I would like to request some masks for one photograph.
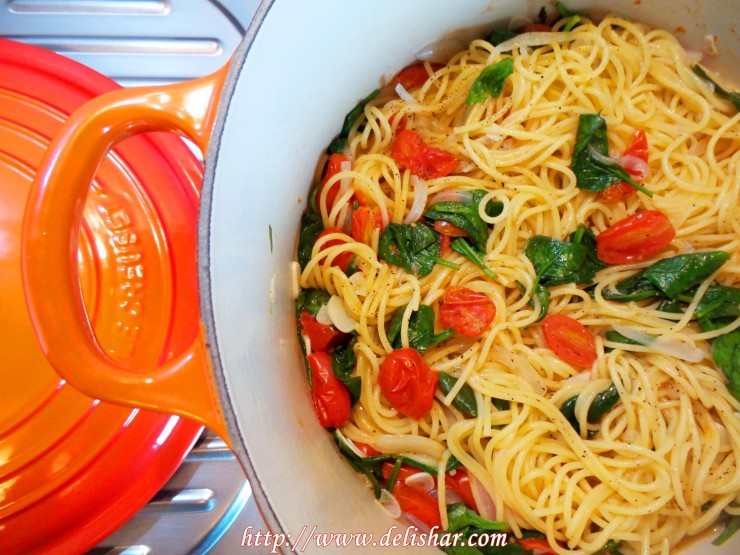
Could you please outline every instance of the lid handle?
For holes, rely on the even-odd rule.
[[[228,441],[226,429],[206,351],[203,330],[184,353],[158,367],[148,368],[126,368],[107,355],[98,342],[86,313],[80,287],[76,255],[84,205],[92,181],[105,156],[118,142],[135,134],[156,131],[178,132],[187,136],[204,152],[207,146],[228,69],[226,65],[213,74],[194,80],[171,85],[116,90],[91,100],[70,117],[50,144],[32,185],[25,210],[22,235],[22,271],[26,301],[39,343],[53,368],[72,385],[86,394],[106,401],[182,415],[201,423]]]

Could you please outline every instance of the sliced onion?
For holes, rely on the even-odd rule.
[[[419,472],[406,478],[403,482],[408,486],[423,493],[427,493],[434,490],[436,484],[433,476],[426,472]]]
[[[422,216],[428,196],[428,185],[426,181],[412,174],[410,182],[414,188],[414,200],[409,212],[403,220],[403,223],[407,224],[418,221]]]
[[[348,278],[350,283],[351,283],[356,294],[360,296],[367,296],[367,282],[365,276],[362,272],[355,272]]]
[[[400,517],[402,512],[399,504],[395,497],[391,493],[382,488],[380,498],[376,500],[380,505],[392,518],[396,519]]]
[[[496,50],[500,53],[508,52],[521,47],[532,47],[564,42],[572,40],[570,33],[558,32],[530,32],[528,33],[523,33],[503,42],[496,46]]]
[[[635,156],[630,155],[619,157],[612,157],[601,154],[591,145],[588,146],[590,153],[596,161],[606,164],[617,164],[630,173],[637,180],[642,180],[647,176],[649,168],[647,162]]]
[[[447,62],[454,54],[465,49],[466,43],[460,39],[452,38],[445,38],[425,46],[416,52],[415,56],[417,60],[443,63]]]
[[[473,196],[471,192],[454,189],[448,189],[435,194],[429,199],[429,204],[432,205],[441,202],[456,202],[468,204],[473,203]]]
[[[340,331],[346,333],[352,332],[358,324],[346,311],[343,300],[338,295],[332,295],[327,304],[328,314],[332,324]]]
[[[512,17],[507,26],[507,30],[514,31],[522,28],[529,24],[533,23],[533,20],[529,17],[522,15]]]
[[[478,481],[472,473],[469,473],[469,480],[474,499],[475,499],[479,514],[484,518],[495,522],[497,513],[494,503],[488,492],[479,480]]]
[[[547,390],[541,378],[532,365],[527,359],[516,353],[504,350],[502,347],[498,346],[495,349],[501,360],[513,363],[512,370],[518,375],[530,384],[534,392],[540,395],[544,395]]]
[[[398,83],[395,88],[395,90],[399,97],[403,100],[408,104],[418,104],[417,100],[406,90],[401,83]]]
[[[292,261],[290,269],[291,277],[291,291],[293,299],[296,300],[301,292],[300,279],[301,275],[301,271],[300,264],[296,261]]]
[[[338,197],[341,197],[348,190],[350,186],[352,181],[352,177],[345,177],[340,180],[340,188],[339,192]],[[347,172],[352,170],[352,162],[348,160],[340,162],[340,171]]]
[[[653,351],[680,359],[689,362],[701,362],[705,357],[705,353],[700,349],[678,340],[661,337],[655,337],[637,331],[629,327],[618,324],[613,324],[613,329],[625,337],[634,341],[642,345],[650,347]]]
[[[720,54],[717,48],[717,35],[707,34],[704,38],[705,45],[706,47],[706,51],[708,55],[714,57],[718,57]]]
[[[417,529],[422,533],[426,534],[430,531],[430,527],[425,523],[413,515],[406,512],[402,515],[404,520],[408,522],[411,526]]]
[[[318,323],[325,325],[331,325],[332,323],[328,310],[328,304],[323,304],[315,316]]]
[[[340,429],[337,428],[335,431],[336,434],[341,440],[354,454],[361,458],[366,458],[365,454],[362,453],[352,440],[348,438],[342,433]]]

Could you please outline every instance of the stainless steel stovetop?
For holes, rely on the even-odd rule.
[[[239,42],[257,7],[258,0],[0,0],[0,36],[48,48],[97,70],[125,86],[169,83],[199,77],[217,69],[226,63]],[[261,555],[270,551],[263,548],[240,548],[243,530],[251,524],[255,530],[267,530],[255,505],[249,485],[238,462],[220,438],[206,430],[173,477],[149,503],[126,524],[87,554],[164,555],[251,553]]]

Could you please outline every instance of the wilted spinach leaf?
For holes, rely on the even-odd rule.
[[[485,251],[488,234],[488,224],[479,216],[479,204],[488,191],[478,189],[471,192],[471,202],[444,201],[432,204],[423,217],[428,220],[444,220],[454,225],[467,233],[474,247],[480,251]],[[503,203],[492,201],[487,203],[485,210],[486,214],[492,217],[499,215],[503,209]]]
[[[389,223],[379,237],[379,257],[392,264],[402,267],[408,273],[421,277],[430,273],[440,253],[437,233],[425,225],[421,224],[401,224]]]
[[[484,272],[483,273],[492,279],[496,279],[496,274],[488,267],[483,259],[483,254],[479,253],[465,238],[457,237],[451,240],[450,245],[451,248],[469,260]]]
[[[332,370],[334,374],[347,388],[350,394],[352,404],[356,403],[360,396],[362,382],[359,376],[352,376],[356,365],[356,358],[353,348],[357,338],[353,338],[348,344],[336,347],[332,354]]]
[[[317,214],[304,211],[301,217],[297,257],[302,270],[311,259],[312,250],[318,236],[323,230],[323,223],[321,217]]]
[[[470,105],[485,101],[489,96],[498,97],[502,91],[507,77],[513,73],[514,69],[513,59],[509,58],[505,58],[497,62],[486,67],[474,82],[470,89],[466,99],[466,104]]]
[[[644,270],[642,274],[643,278],[651,283],[667,297],[673,298],[699,284],[711,275],[727,261],[729,254],[723,251],[711,251],[713,252],[690,253],[660,260]]]
[[[474,392],[471,386],[466,383],[461,388],[456,396],[452,401],[452,405],[462,413],[470,417],[477,417],[478,413],[477,409],[477,405]],[[438,372],[439,382],[439,387],[445,395],[449,394],[457,382],[456,378],[444,372]]]
[[[412,312],[409,320],[408,333],[409,345],[421,353],[429,347],[447,339],[454,335],[454,330],[448,329],[438,334],[434,334],[434,325],[435,315],[434,311],[430,306],[421,304],[418,310]],[[401,307],[395,311],[389,323],[386,333],[388,339],[395,348],[402,348],[401,330],[403,317],[406,307]]]
[[[366,97],[353,109],[345,116],[343,126],[339,135],[330,145],[328,149],[329,153],[341,153],[346,144],[346,140],[352,127],[360,115],[364,112],[365,106],[379,94],[379,88],[373,91]]]
[[[707,74],[703,67],[698,64],[696,64],[691,67],[695,73],[704,79],[707,80],[714,85],[714,91],[717,95],[730,101],[734,104],[736,109],[740,111],[740,93],[728,91],[722,87]]]

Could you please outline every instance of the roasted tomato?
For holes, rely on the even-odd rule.
[[[434,230],[443,235],[450,237],[467,237],[468,233],[462,229],[447,221],[443,220],[435,220],[434,225]]]
[[[425,179],[432,179],[447,176],[457,167],[458,161],[451,153],[427,145],[417,133],[408,129],[398,130],[391,148],[391,155],[401,169],[409,169],[411,173]]]
[[[543,321],[543,327],[544,337],[549,347],[558,357],[572,365],[585,368],[591,367],[597,359],[597,355],[594,336],[577,320],[563,315],[548,315]]]
[[[373,233],[376,228],[382,231],[383,227],[382,215],[379,207],[359,206],[357,209],[353,210],[352,215],[351,236],[357,241],[369,245],[371,241]]]
[[[431,495],[427,493],[421,492],[407,485],[401,481],[396,483],[392,492],[399,504],[402,511],[411,515],[423,522],[431,528],[436,527],[441,528],[441,519],[437,500]]]
[[[343,163],[349,161],[343,154],[334,153],[330,155],[326,165],[322,182],[316,195],[316,207],[320,207],[320,199],[324,189],[329,179],[341,171]],[[340,183],[338,181],[333,184],[327,192],[326,203],[327,213],[330,213],[340,189]]]
[[[633,186],[625,182],[620,182],[609,186],[599,193],[599,198],[604,202],[608,204],[613,204],[627,198],[637,190]],[[648,146],[646,134],[643,130],[635,130],[632,141],[623,153],[623,156],[633,156],[647,162],[648,160]],[[628,173],[635,179],[639,177],[638,174],[627,169]]]
[[[332,370],[332,357],[326,352],[315,352],[307,357],[311,371],[311,390],[314,409],[320,424],[327,428],[339,427],[345,424],[350,417],[351,403],[349,392],[342,382],[335,376]]]
[[[333,258],[331,265],[340,269],[345,272],[347,271],[354,257],[354,254],[350,252],[344,252]],[[326,241],[322,246],[320,250],[322,251],[334,246],[345,244],[350,241],[337,238]],[[317,241],[327,235],[334,233],[344,233],[340,228],[329,228],[322,231],[317,237]],[[324,263],[324,259],[320,259],[320,263]]]
[[[330,325],[323,324],[317,321],[316,317],[306,310],[303,310],[300,315],[300,323],[302,334],[305,334],[310,339],[311,345],[311,351],[318,351],[327,352],[349,339],[350,335],[342,332]]]
[[[415,63],[401,70],[392,80],[389,85],[393,87],[400,83],[406,90],[413,90],[420,87],[426,82],[429,77],[429,75],[423,63]],[[439,69],[443,67],[443,64],[431,64],[432,71],[436,72]]]
[[[462,499],[465,504],[472,509],[477,511],[477,508],[473,494],[468,473],[466,469],[462,468],[458,468],[452,473],[447,473],[445,480],[446,486],[449,489],[457,493]]]
[[[381,365],[378,379],[380,390],[394,408],[400,413],[415,419],[420,419],[432,409],[434,396],[438,382],[438,375],[427,364],[419,353],[410,347],[395,350],[388,355]]]
[[[669,219],[662,213],[658,211],[643,211],[628,217],[612,225],[596,237],[597,249],[597,255],[600,260],[609,264],[618,264],[636,262],[650,258],[664,249],[673,239],[676,233]]]
[[[527,539],[521,538],[514,540],[525,549],[533,551],[545,555],[557,555],[557,551],[552,548],[546,538],[531,538]]]
[[[365,443],[355,442],[355,445],[362,454],[366,457],[373,457],[382,454],[369,445]]]
[[[489,327],[496,315],[496,308],[494,302],[486,295],[458,285],[447,289],[443,295],[439,310],[440,323],[446,327],[450,327],[459,333],[469,337],[478,337]]]

